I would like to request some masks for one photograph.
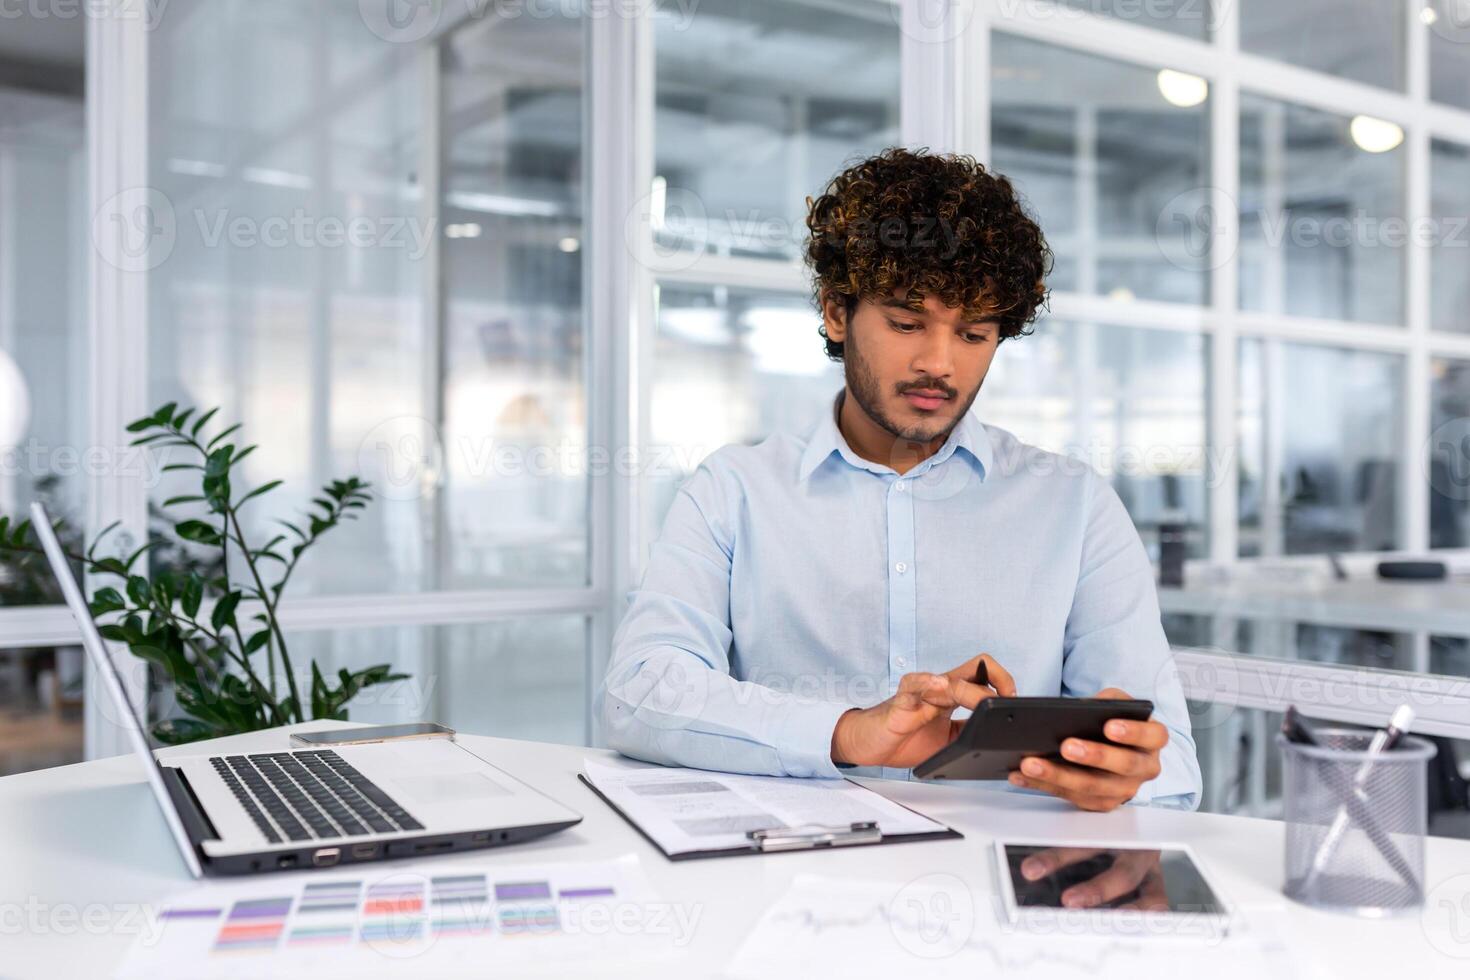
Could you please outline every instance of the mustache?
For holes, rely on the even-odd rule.
[[[911,390],[926,390],[941,391],[947,398],[954,399],[958,394],[957,389],[940,379],[924,377],[914,381],[900,382],[896,387],[896,393],[901,395]]]

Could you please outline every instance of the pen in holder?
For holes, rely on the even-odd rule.
[[[1405,735],[1388,751],[1370,751],[1374,734],[1345,728],[1319,728],[1314,731],[1316,744],[1305,744],[1277,735],[1277,742],[1284,754],[1283,784],[1286,824],[1285,893],[1294,900],[1320,908],[1377,916],[1418,908],[1424,898],[1424,854],[1427,825],[1426,763],[1437,751],[1432,743]]]

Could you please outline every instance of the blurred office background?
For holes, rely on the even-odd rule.
[[[155,508],[189,482],[118,448],[120,427],[165,401],[216,407],[260,445],[244,476],[286,482],[253,516],[257,535],[304,507],[322,481],[357,471],[379,489],[363,519],[327,539],[295,575],[285,613],[295,653],[333,667],[392,662],[414,681],[368,692],[351,708],[354,720],[435,719],[469,732],[595,743],[591,702],[623,600],[676,487],[714,448],[808,425],[842,382],[824,355],[799,256],[806,199],[847,162],[897,143],[970,152],[1015,180],[1057,251],[1051,309],[1032,337],[1003,346],[976,411],[1027,441],[1082,458],[1111,477],[1156,562],[1174,541],[1188,559],[1182,583],[1160,589],[1166,625],[1193,703],[1210,809],[1274,816],[1280,806],[1273,714],[1290,701],[1319,716],[1370,724],[1414,686],[1443,754],[1434,781],[1438,831],[1470,835],[1458,773],[1470,759],[1470,595],[1470,432],[1470,0],[890,2],[886,0],[708,0],[620,5],[579,3],[376,5],[348,0],[173,0],[152,20],[131,3],[110,14],[44,2],[0,13],[0,514],[40,499],[90,533],[117,518],[134,541],[167,531]],[[36,563],[0,565],[0,771],[21,771],[112,750],[56,589]],[[1378,581],[1375,561],[1399,553],[1445,560],[1450,578],[1418,585]]]

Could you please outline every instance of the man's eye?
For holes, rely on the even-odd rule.
[[[889,320],[890,326],[897,331],[907,333],[918,329],[919,325],[911,322],[897,321]]]
[[[964,339],[971,344],[981,344],[987,342],[989,338],[989,336],[985,334],[972,334],[974,333],[964,335]]]

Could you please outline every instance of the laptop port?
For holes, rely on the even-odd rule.
[[[296,867],[299,858],[294,854],[281,855],[277,860],[277,867],[283,869]]]
[[[339,862],[341,854],[340,849],[335,847],[317,849],[313,855],[312,862],[315,867],[326,867],[335,865]]]
[[[352,847],[351,854],[354,859],[370,859],[376,855],[378,845],[369,843],[367,844],[357,844]]]
[[[491,839],[491,833],[487,831],[485,832],[477,832],[472,834],[472,842],[479,843],[488,843]]]

